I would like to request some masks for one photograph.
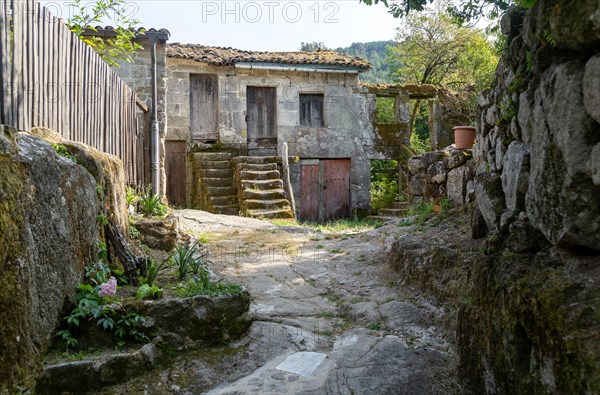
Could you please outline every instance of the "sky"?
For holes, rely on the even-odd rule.
[[[299,49],[301,42],[322,42],[329,48],[345,47],[355,42],[392,40],[400,21],[389,15],[384,5],[368,6],[356,0],[338,0],[334,1],[322,0],[223,0],[216,1],[196,0],[133,0],[127,2],[130,15],[140,21],[140,25],[147,28],[166,28],[172,34],[169,42],[194,43],[215,46],[232,47],[245,50],[294,51]],[[64,17],[68,14],[68,1],[42,1],[55,15],[59,14]]]

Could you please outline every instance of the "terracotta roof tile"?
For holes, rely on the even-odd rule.
[[[188,59],[216,66],[232,66],[238,63],[272,63],[298,65],[317,65],[358,68],[362,69],[366,69],[370,68],[369,63],[361,58],[353,57],[340,53],[332,51],[304,52],[269,52],[247,51],[231,48],[213,47],[196,44],[186,44],[174,43],[167,45],[166,51],[168,57],[175,58]]]

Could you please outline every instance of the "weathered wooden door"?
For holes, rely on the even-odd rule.
[[[301,161],[300,188],[300,220],[307,221],[325,222],[337,219],[348,218],[350,214],[350,173],[351,163],[350,159],[324,159],[322,160],[305,160]]]
[[[319,173],[319,160],[314,160],[310,161],[304,160],[300,167],[300,191],[301,195],[299,216],[301,221],[319,222],[319,202],[320,196]]]
[[[174,206],[181,206],[185,205],[186,199],[186,167],[186,149],[187,143],[184,141],[165,141],[165,152],[166,192],[169,203]]]
[[[248,154],[258,156],[276,155],[277,143],[276,96],[276,87],[259,87],[247,86],[247,110],[246,114],[247,130]]]
[[[337,219],[348,218],[350,214],[350,159],[328,159],[322,161],[322,183],[323,187],[322,198],[322,210],[321,221],[325,222]]]
[[[190,128],[192,141],[214,142],[218,140],[218,81],[216,75],[198,74],[190,74]]]

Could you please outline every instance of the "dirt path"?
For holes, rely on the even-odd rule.
[[[251,313],[256,319],[248,335],[239,341],[221,349],[198,352],[174,358],[173,363],[159,375],[148,375],[127,385],[126,390],[132,393],[148,393],[281,394],[449,394],[458,392],[454,376],[454,355],[448,343],[434,324],[437,310],[425,300],[405,289],[395,281],[397,277],[384,261],[385,240],[392,234],[397,237],[403,229],[393,225],[365,232],[347,231],[325,233],[302,227],[277,227],[268,222],[249,219],[214,215],[191,210],[182,210],[175,213],[180,219],[180,229],[208,243],[213,270],[220,275],[246,286],[253,297]]]

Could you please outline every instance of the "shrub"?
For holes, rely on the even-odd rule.
[[[193,242],[187,241],[186,242],[177,246],[174,253],[168,259],[172,262],[176,269],[180,279],[184,279],[189,272],[198,275],[205,270],[205,262],[206,252],[199,249],[197,240]]]
[[[141,285],[138,289],[136,293],[136,298],[140,300],[147,299],[156,299],[160,298],[163,294],[163,290],[160,288],[156,286],[151,286],[146,283],[146,284]]]
[[[146,217],[154,216],[161,217],[167,214],[168,210],[168,206],[162,203],[161,199],[159,195],[153,195],[151,192],[151,187],[149,186],[141,197],[139,201],[140,212]]]

